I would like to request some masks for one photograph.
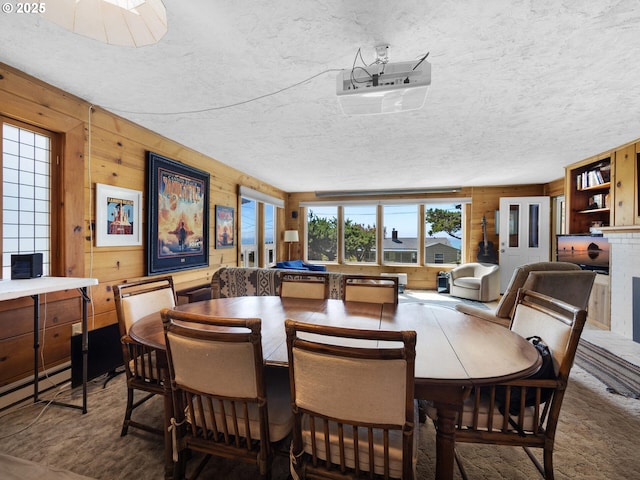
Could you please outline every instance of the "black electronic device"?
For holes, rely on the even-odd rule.
[[[43,273],[43,257],[42,253],[34,253],[30,254],[11,254],[11,279],[25,279],[41,277]]]
[[[118,324],[114,323],[88,332],[88,357],[87,379],[90,380],[106,373],[115,372],[115,369],[123,365],[122,347],[120,340],[121,337]],[[72,389],[82,384],[82,335],[71,335],[71,367]]]

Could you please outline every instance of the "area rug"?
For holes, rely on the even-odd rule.
[[[576,354],[575,363],[606,385],[607,391],[624,396],[636,399],[640,399],[640,367],[633,364],[601,347],[589,342],[582,338],[580,341]]]
[[[446,294],[441,294],[434,291],[422,290],[406,290],[405,292],[399,295],[399,302],[403,303],[410,302],[417,302],[435,305],[446,308],[455,309],[457,304],[464,303],[479,308],[488,310],[489,308],[485,303],[456,297]]]

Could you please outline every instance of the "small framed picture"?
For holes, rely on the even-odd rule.
[[[235,235],[234,208],[230,207],[217,205],[215,208],[215,224],[216,244],[216,248],[231,248],[235,246]]]
[[[142,245],[141,224],[142,192],[124,188],[101,184],[96,184],[96,246],[135,246]]]

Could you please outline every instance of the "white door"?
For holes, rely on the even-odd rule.
[[[506,197],[500,198],[499,242],[499,257],[501,288],[501,293],[504,293],[514,271],[517,267],[526,263],[548,261],[550,257],[550,197],[542,196],[538,197]]]

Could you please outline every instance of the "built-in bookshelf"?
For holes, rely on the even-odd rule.
[[[569,168],[567,177],[570,181],[567,198],[568,214],[568,233],[589,233],[592,229],[610,225],[611,215],[610,217],[611,157],[605,157],[575,165]]]
[[[600,227],[609,227],[601,231],[606,237],[619,226],[623,230],[640,226],[640,139],[568,166],[565,170],[565,194],[566,234],[581,234],[598,232]],[[611,329],[611,304],[620,304],[624,294],[620,293],[621,288],[616,292],[612,290],[612,278],[617,277],[618,286],[622,285],[621,277],[631,280],[632,274],[622,272],[614,264],[610,264],[609,275],[597,275],[591,293],[588,311],[588,321],[601,328]]]

